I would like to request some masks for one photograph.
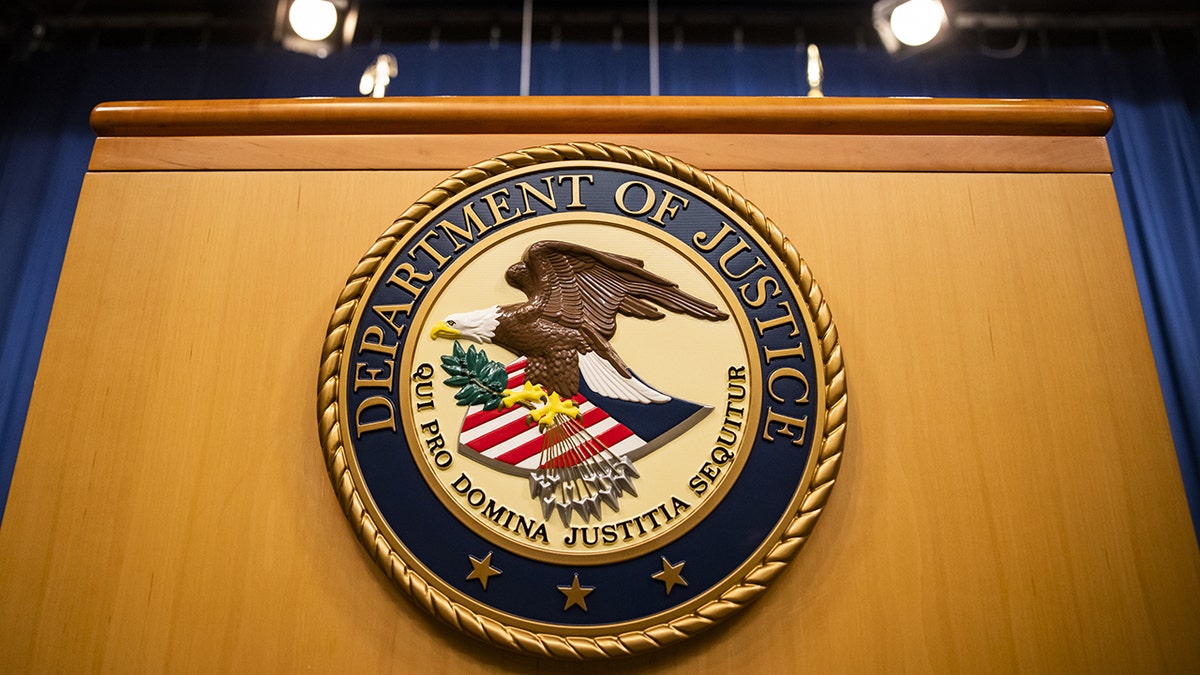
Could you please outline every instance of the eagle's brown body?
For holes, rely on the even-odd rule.
[[[580,331],[534,317],[524,320],[530,312],[522,312],[517,304],[501,307],[501,312],[512,311],[513,321],[501,321],[492,342],[527,358],[526,377],[528,381],[541,384],[549,391],[556,391],[564,398],[578,394],[579,370],[579,357],[581,352],[592,350],[583,338]]]

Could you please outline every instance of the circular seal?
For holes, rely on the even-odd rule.
[[[644,150],[601,144],[569,144],[525,149],[462,170],[427,193],[387,230],[357,265],[338,301],[324,344],[318,384],[318,424],[334,489],[359,538],[383,570],[418,604],[470,635],[524,653],[573,658],[618,656],[649,650],[690,636],[754,600],[807,539],[830,492],[840,461],[846,416],[846,387],[837,333],[820,290],[796,250],[758,209],[719,180],[679,161]]]

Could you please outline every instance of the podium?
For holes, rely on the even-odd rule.
[[[849,423],[840,475],[812,538],[760,600],[730,619],[675,646],[620,662],[623,670],[680,672],[1108,672],[1189,672],[1200,664],[1200,564],[1109,172],[1107,106],[1085,101],[653,98],[630,97],[141,102],[101,104],[91,118],[98,137],[82,190],[0,534],[0,660],[6,672],[278,671],[575,672],[612,666],[538,660],[482,644],[425,614],[395,588],[358,543],[330,487],[315,420],[317,367],[330,311],[356,261],[401,212],[450,173],[509,151],[552,143],[602,141],[655,150],[711,172],[757,205],[783,230],[819,279],[838,326],[849,388]]]

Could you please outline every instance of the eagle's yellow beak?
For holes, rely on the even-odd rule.
[[[450,339],[457,339],[460,335],[459,331],[451,327],[445,321],[438,321],[432,328],[430,334],[431,339],[445,338]]]

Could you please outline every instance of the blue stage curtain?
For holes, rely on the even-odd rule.
[[[42,53],[0,68],[0,82],[6,94],[0,104],[0,337],[0,504],[6,497],[75,204],[93,139],[86,120],[91,106],[106,100],[323,96],[357,96],[358,77],[377,52],[395,54],[401,74],[387,92],[391,95],[515,95],[519,89],[520,51],[516,44],[443,42],[359,47],[319,60],[271,48],[143,49]],[[1200,85],[1200,57],[1194,52],[1170,55],[1151,48],[1136,51],[1032,45],[1013,58],[993,58],[978,53],[928,54],[896,63],[879,49],[823,48],[827,96],[899,96],[1093,98],[1111,103],[1117,120],[1109,139],[1115,168],[1114,178],[1136,277],[1194,523],[1200,523],[1200,276]],[[661,94],[800,96],[807,93],[804,50],[791,46],[666,44],[659,51]],[[649,58],[644,46],[563,42],[534,44],[531,73],[532,94],[629,95],[649,93]]]

